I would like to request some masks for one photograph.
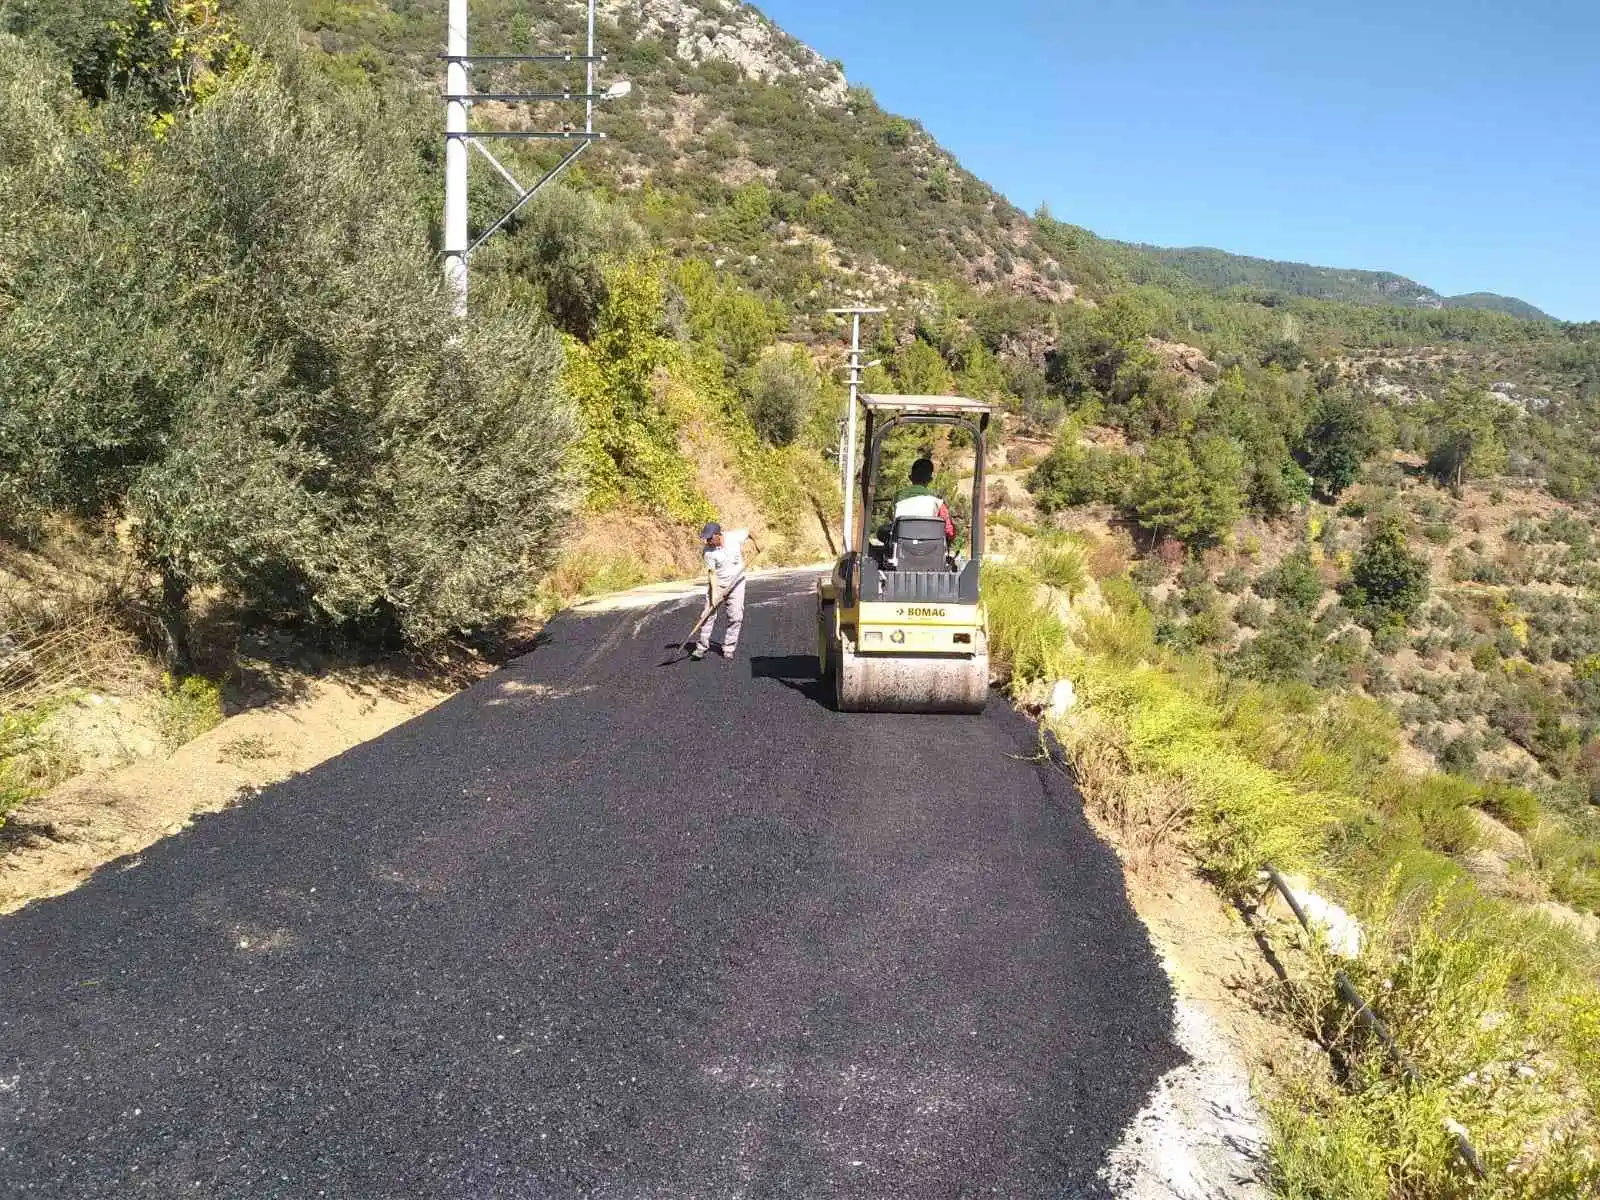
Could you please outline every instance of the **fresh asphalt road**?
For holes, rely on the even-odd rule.
[[[997,703],[982,718],[836,714],[816,699],[809,578],[754,583],[740,657],[662,665],[695,614],[686,604],[555,620],[534,652],[415,721],[98,874],[78,891],[0,919],[0,1195],[30,1197],[612,1198],[626,1200],[1103,1196],[1103,1160],[1162,1073],[1177,1064],[1167,983],[1125,898],[1116,859],[1093,837],[1067,779],[1039,760],[1031,727]]]

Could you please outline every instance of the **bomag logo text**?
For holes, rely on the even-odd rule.
[[[946,610],[941,607],[910,607],[907,611],[907,615],[911,617],[926,617],[941,618],[946,615]]]

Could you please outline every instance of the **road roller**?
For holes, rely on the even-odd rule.
[[[830,575],[819,580],[817,652],[821,674],[831,685],[840,712],[978,713],[986,706],[990,687],[986,619],[981,597],[981,571],[985,534],[985,451],[992,406],[962,397],[863,394],[858,399],[864,425],[859,472],[854,429],[843,440],[841,458],[846,491],[844,551]],[[897,431],[916,426],[943,426],[964,432],[974,452],[970,522],[963,554],[949,541],[942,517],[895,516],[895,492],[906,481],[879,479],[886,440]]]

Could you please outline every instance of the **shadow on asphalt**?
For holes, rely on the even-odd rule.
[[[803,655],[754,656],[751,661],[751,676],[756,679],[772,679],[796,691],[825,708],[832,708],[832,693],[825,680],[820,678],[820,665],[815,654]]]

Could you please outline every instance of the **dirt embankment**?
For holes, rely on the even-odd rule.
[[[261,788],[311,768],[422,713],[451,693],[444,685],[354,672],[305,682],[297,694],[233,717],[167,756],[155,754],[119,768],[96,770],[72,779],[14,811],[0,832],[0,913],[9,912],[29,902],[71,890],[104,864],[139,852],[165,836],[179,832],[197,815],[217,811]]]

